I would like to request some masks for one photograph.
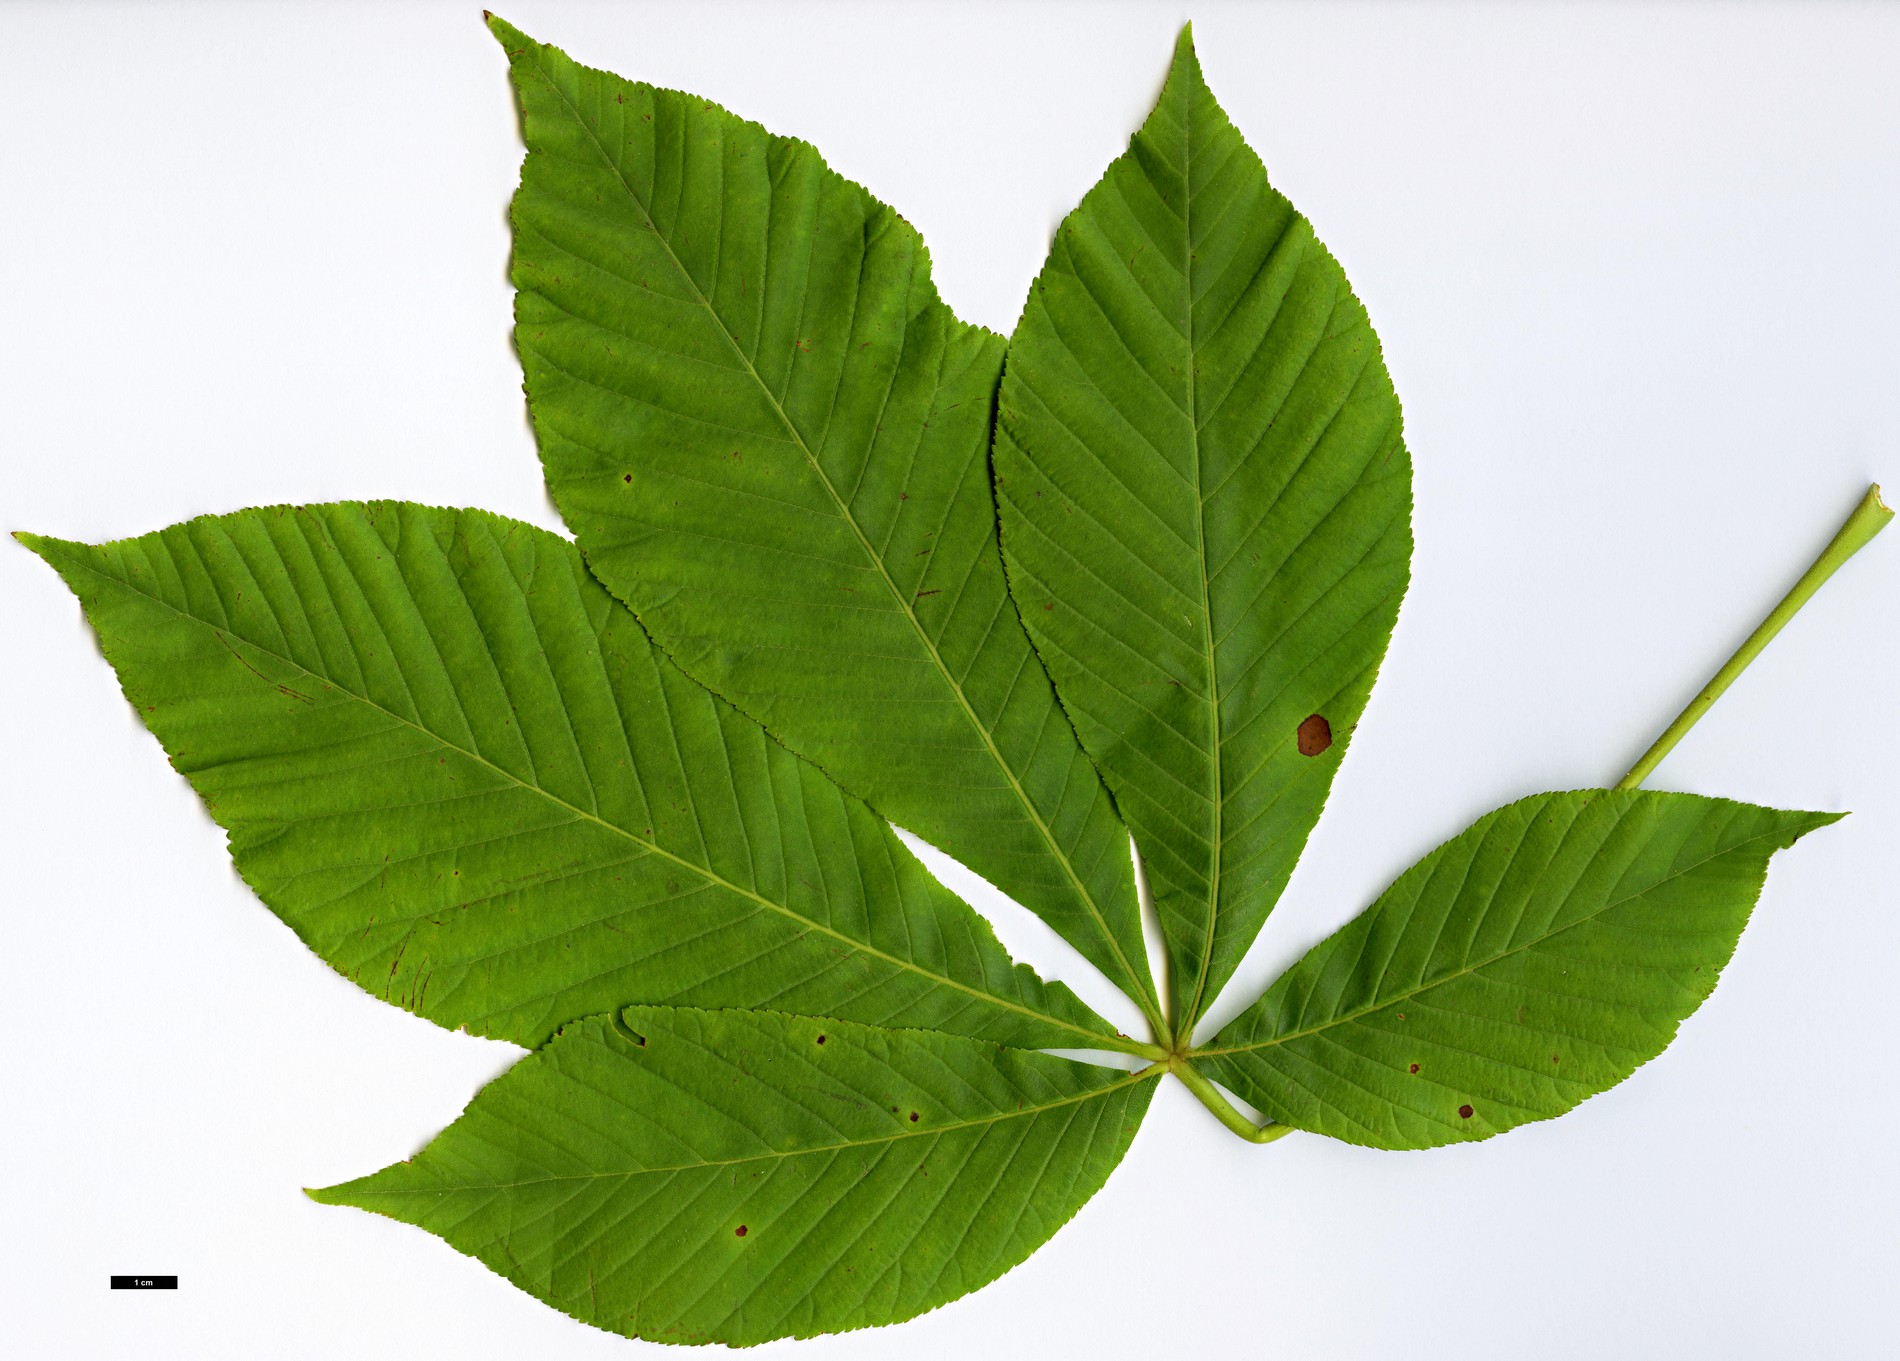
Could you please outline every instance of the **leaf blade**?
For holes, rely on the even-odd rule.
[[[1072,1216],[1118,1164],[1153,1092],[1153,1073],[1130,1074],[947,1036],[761,1013],[634,1008],[578,1023],[478,1094],[462,1117],[413,1159],[312,1196],[418,1224],[556,1307],[598,1327],[660,1341],[750,1343],[897,1322],[976,1289],[1020,1261]]]
[[[495,19],[521,100],[529,152],[514,205],[517,342],[550,491],[602,581],[634,609],[676,662],[890,818],[960,860],[1040,915],[1156,1019],[1124,829],[1058,704],[1009,600],[997,546],[985,455],[1002,340],[958,321],[936,295],[921,239],[887,207],[830,170],[808,145],[771,135],[706,101],[589,70]]]
[[[879,818],[670,665],[557,536],[500,517],[388,503],[239,511],[97,548],[26,536],[78,594],[135,707],[227,832],[240,874],[316,953],[371,992],[445,1025],[535,1045],[572,1017],[635,1000],[749,1004],[912,1023],[1034,1044],[1120,1043],[1071,993],[1010,962],[984,922],[931,879]]]
[[[1490,813],[1408,869],[1366,912],[1310,951],[1195,1059],[1198,1066],[1281,1123],[1380,1148],[1422,1148],[1491,1136],[1532,1120],[1552,1118],[1622,1080],[1663,1049],[1715,985],[1758,898],[1771,854],[1842,814],[1791,812],[1683,794],[1596,790],[1535,795]]]
[[[1169,947],[1177,1030],[1188,1030],[1236,967],[1286,884],[1366,701],[1408,580],[1410,473],[1395,396],[1364,312],[1335,263],[1212,99],[1184,28],[1161,99],[1129,148],[1061,226],[1012,340],[1000,400],[994,455],[1005,558],[1023,617],[1086,747],[1103,771],[1139,846]]]

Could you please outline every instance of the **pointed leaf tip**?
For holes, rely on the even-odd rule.
[[[512,59],[518,53],[514,50],[522,44],[534,45],[534,40],[505,19],[493,12],[484,10],[484,22],[496,39]]]
[[[357,1194],[373,1176],[382,1174],[372,1174],[325,1187],[303,1188],[303,1193],[313,1202],[324,1205],[368,1209]],[[414,1162],[413,1156],[392,1166],[399,1168]],[[385,1173],[392,1169],[384,1169]]]
[[[1184,69],[1199,77],[1200,67],[1193,37],[1192,23],[1189,21],[1183,25],[1177,36],[1171,63],[1171,75],[1173,70]]]
[[[1851,810],[1831,811],[1833,812],[1813,811],[1806,815],[1813,820],[1811,824],[1797,832],[1790,844],[1803,838],[1809,833],[1834,824],[1850,816]]]
[[[26,530],[12,531],[12,537],[21,545],[50,563],[49,552],[58,540]]]

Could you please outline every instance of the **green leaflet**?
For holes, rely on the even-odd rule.
[[[1154,1090],[1155,1068],[1136,1075],[948,1036],[750,1012],[631,1008],[579,1022],[482,1091],[458,1121],[412,1159],[312,1196],[324,1202],[354,1205],[422,1226],[564,1312],[604,1329],[659,1341],[749,1343],[897,1322],[990,1282],[1047,1240],[1102,1184],[1126,1151]]]
[[[1213,100],[1184,29],[1159,103],[1128,149],[1062,225],[1009,348],[994,454],[1005,555],[1021,611],[1085,746],[1100,765],[1135,836],[1169,948],[1176,1034],[1186,1034],[1231,974],[1287,883],[1364,706],[1408,580],[1410,471],[1396,399],[1365,312],[1307,222],[1269,185],[1262,165]]]
[[[1537,795],[1493,811],[1406,871],[1366,912],[1308,953],[1196,1058],[1205,1072],[1281,1123],[1377,1148],[1420,1148],[1491,1136],[1528,1121],[1553,1117],[1619,1082],[1661,1051],[1714,987],[1759,894],[1770,855],[1842,814],[1784,811],[1685,794],[1596,790]]]
[[[585,573],[575,548],[547,532],[481,512],[380,503],[252,509],[97,547],[27,536],[79,596],[132,703],[225,829],[243,878],[320,956],[371,992],[439,1023],[535,1046],[566,1021],[634,1001],[749,1006],[935,1028],[1019,1045],[1116,1047],[1110,1028],[1067,991],[1010,962],[984,921],[925,873],[884,822],[664,661],[634,619]]]
[[[985,450],[1004,341],[958,321],[935,293],[922,240],[886,206],[828,169],[810,145],[770,134],[707,101],[590,70],[495,19],[520,99],[529,152],[513,207],[518,346],[549,488],[601,581],[630,604],[674,660],[890,818],[962,861],[1043,917],[1158,1021],[1139,923],[1126,832],[1058,704],[1010,602],[996,542]]]

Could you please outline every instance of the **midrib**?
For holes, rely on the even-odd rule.
[[[980,1118],[899,1131],[890,1135],[724,1159],[706,1160],[678,1166],[644,1167],[612,1172],[598,1172],[537,1178],[507,1183],[462,1183],[446,1188],[438,1187],[376,1191],[377,1196],[428,1195],[516,1189],[521,1187],[576,1181],[586,1182],[744,1165],[888,1144],[905,1139],[942,1135],[970,1128],[996,1126],[1010,1120],[1033,1117],[1107,1096],[1166,1072],[1166,1064],[1154,1063],[1124,1078],[1084,1094]]]
[[[1202,608],[1201,621],[1207,676],[1208,731],[1210,736],[1208,796],[1214,820],[1203,945],[1193,994],[1178,1024],[1183,1039],[1191,1043],[1192,1027],[1199,1016],[1209,971],[1219,907],[1224,809],[1221,780],[1222,751],[1219,683],[1212,626],[1206,545],[1206,510],[1202,495],[1202,478],[1197,401],[1198,378],[1194,344],[1194,318],[1193,241],[1191,225],[1192,198],[1191,95],[1185,97],[1182,117],[1183,231],[1182,277],[1185,285],[1184,328],[1187,386],[1187,418],[1193,482],[1198,574]]]
[[[784,407],[706,298],[597,132],[559,86],[543,71],[539,73],[586,133],[688,289],[713,322],[715,329],[752,380],[834,503],[866,557],[895,600],[943,682],[1055,859],[1123,972],[1132,997],[1153,1020],[1151,995],[1141,985],[1142,975],[1133,969],[1093,896],[998,747],[989,729],[979,718],[934,643],[919,622],[909,600],[892,579],[883,561]]]
[[[1557,930],[1548,932],[1446,974],[1426,980],[1402,992],[1300,1030],[1250,1044],[1195,1050],[1196,1058],[1245,1053],[1279,1046],[1332,1029],[1405,1002],[1587,925],[1604,914],[1642,898],[1687,873],[1762,840],[1775,838],[1780,832],[1763,832],[1742,840],[1662,876],[1636,892],[1609,902]]]

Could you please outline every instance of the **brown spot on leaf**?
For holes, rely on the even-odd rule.
[[[1332,744],[1333,739],[1329,722],[1324,716],[1315,713],[1304,720],[1297,729],[1297,744],[1299,753],[1306,757],[1314,757],[1326,751]]]
[[[623,482],[631,484],[632,479],[632,475],[630,472],[623,475]]]
[[[910,1122],[918,1122],[920,1118],[919,1112],[913,1111],[909,1115]]]
[[[1458,1112],[1462,1119],[1470,1119],[1474,1113],[1472,1105],[1466,1104],[1460,1106]]]
[[[735,1228],[735,1236],[742,1238],[748,1235],[748,1225],[741,1224]]]
[[[1416,1075],[1420,1070],[1420,1065],[1416,1063],[1409,1064],[1409,1072]]]
[[[816,1037],[816,1043],[823,1046],[827,1041],[827,1035],[821,1034]]]

